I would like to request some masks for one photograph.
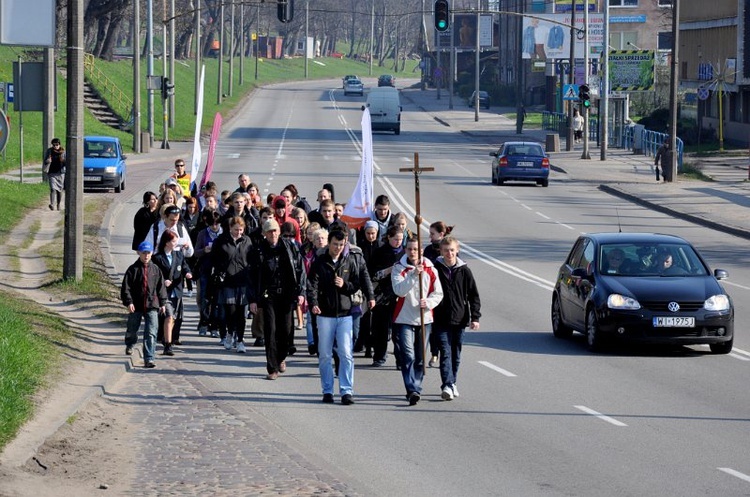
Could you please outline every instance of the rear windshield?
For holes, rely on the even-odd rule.
[[[544,153],[540,145],[534,144],[520,144],[516,145],[506,145],[505,155],[510,155],[515,156],[522,155],[539,156],[543,156]]]
[[[705,276],[709,274],[708,268],[704,265],[691,245],[685,244],[657,244],[635,243],[624,243],[622,244],[606,244],[601,246],[598,254],[599,272],[607,275],[620,276]]]

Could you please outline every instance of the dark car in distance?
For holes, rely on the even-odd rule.
[[[386,86],[395,87],[395,77],[391,75],[387,74],[385,74],[378,77],[378,87],[384,87]]]
[[[488,92],[484,91],[479,91],[479,106],[489,110],[490,107],[490,97]],[[476,93],[478,92],[473,92],[468,102],[468,107],[474,107],[474,103],[476,99]]]
[[[712,272],[706,262],[689,242],[677,236],[645,233],[598,233],[583,235],[578,238],[559,271],[552,296],[551,317],[554,337],[567,338],[576,330],[586,335],[589,349],[597,352],[610,338],[643,343],[685,345],[707,344],[713,353],[724,354],[731,352],[733,345],[734,311],[731,299],[718,281],[728,277],[726,270],[716,269]]]
[[[542,186],[547,188],[549,180],[550,162],[547,154],[539,143],[515,141],[503,143],[498,151],[488,153],[493,158],[491,175],[492,183],[501,185],[506,181],[533,181]]]

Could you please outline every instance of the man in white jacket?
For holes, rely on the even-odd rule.
[[[417,404],[421,397],[423,375],[424,347],[420,314],[424,312],[425,338],[429,335],[433,319],[432,310],[442,301],[443,293],[438,275],[432,263],[420,254],[416,238],[407,241],[405,255],[393,267],[391,279],[394,292],[398,297],[394,314],[394,327],[400,350],[400,364],[408,401],[411,406]],[[422,298],[420,299],[420,282],[422,287]]]

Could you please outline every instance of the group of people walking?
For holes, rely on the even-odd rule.
[[[197,191],[189,191],[191,182],[182,160],[175,161],[175,173],[162,184],[159,193],[145,192],[142,207],[134,217],[133,247],[139,257],[125,272],[120,295],[129,312],[125,341],[126,354],[132,354],[141,324],[145,320],[143,351],[145,367],[155,368],[157,343],[163,344],[163,355],[174,355],[174,345],[180,345],[185,293],[194,288],[199,315],[198,335],[218,338],[220,346],[246,354],[245,335],[249,317],[255,346],[265,348],[267,380],[274,380],[287,371],[287,358],[296,353],[295,330],[304,328],[308,354],[317,356],[324,404],[334,402],[335,380],[338,376],[340,403],[346,405],[354,404],[354,354],[363,352],[376,368],[387,364],[389,343],[393,342],[395,365],[401,372],[409,405],[418,404],[422,394],[427,336],[431,366],[440,366],[442,399],[451,400],[459,395],[456,384],[465,327],[478,331],[481,314],[480,297],[471,270],[459,257],[460,243],[442,221],[430,226],[430,243],[421,254],[417,238],[408,229],[405,215],[392,213],[387,195],[378,195],[372,218],[358,229],[352,229],[339,217],[345,206],[334,202],[333,184],[326,184],[318,193],[318,208],[313,208],[291,183],[278,194],[261,198],[259,188],[245,173],[238,178],[238,189],[220,192],[212,181]]]

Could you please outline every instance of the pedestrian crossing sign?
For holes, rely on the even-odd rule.
[[[565,84],[563,87],[563,100],[578,100],[579,88],[578,84]]]

